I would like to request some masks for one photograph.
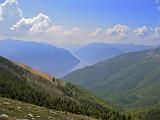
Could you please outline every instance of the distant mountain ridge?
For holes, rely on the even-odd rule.
[[[0,55],[17,62],[26,64],[31,67],[36,69],[58,77],[61,76],[62,76],[69,71],[80,62],[79,60],[68,51],[64,49],[56,47],[51,45],[40,43],[33,42],[29,42],[14,40],[1,40],[0,43]]]
[[[123,53],[126,53],[135,51],[139,51],[151,48],[151,46],[140,45],[128,44],[116,44],[100,43],[91,43],[81,48],[77,51],[76,50],[75,55],[82,59],[91,64],[94,64],[103,60],[104,60],[114,57]]]
[[[148,105],[154,105],[160,103],[160,52],[160,48],[156,48],[148,50],[128,53],[126,53],[118,56],[98,63],[92,66],[89,66],[79,70],[74,71],[71,73],[65,76],[63,79],[68,81],[79,85],[84,87],[88,89],[97,95],[105,99],[110,101],[111,103],[119,105],[125,107],[142,107]]]

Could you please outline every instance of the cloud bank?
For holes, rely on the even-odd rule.
[[[141,27],[139,27],[132,31],[138,36],[141,36],[148,32],[150,30],[145,26]]]

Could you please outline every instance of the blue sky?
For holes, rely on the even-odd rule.
[[[76,44],[94,42],[112,42],[144,44],[160,44],[159,40],[158,42],[160,31],[160,9],[157,8],[160,6],[160,0],[0,0],[0,18],[2,18],[0,21],[0,26],[2,22],[5,29],[4,28],[5,33],[0,31],[0,39],[8,38],[30,40],[36,40],[42,42],[48,42],[54,44]],[[18,19],[13,19],[16,17]]]
[[[122,24],[126,24],[132,27],[143,26],[141,25],[153,26],[157,26],[159,23],[160,17],[160,13],[156,8],[155,1],[153,0],[21,0],[20,2],[21,8],[25,17],[31,17],[36,15],[41,12],[46,14],[52,18],[58,24],[64,24],[67,26],[80,26],[88,28],[89,27],[105,26],[109,26],[121,23]]]

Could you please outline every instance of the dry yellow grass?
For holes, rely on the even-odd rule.
[[[44,78],[48,80],[53,80],[54,77],[46,73],[38,71],[39,70],[32,69],[29,67],[23,64],[16,64],[19,66],[27,70],[33,74]]]

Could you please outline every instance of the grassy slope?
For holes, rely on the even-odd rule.
[[[106,104],[105,103],[103,100],[93,95],[86,90],[79,87],[75,85],[73,85],[69,83],[66,84],[65,82],[60,80],[55,80],[57,79],[49,75],[38,71],[30,68],[27,66],[21,64],[13,63],[3,58],[0,58],[0,66],[2,70],[2,68],[6,70],[8,71],[6,72],[11,72],[11,74],[15,74],[17,78],[19,78],[23,80],[26,80],[27,82],[31,87],[45,91],[47,93],[56,97],[60,97],[64,99],[68,99],[70,100],[77,101],[78,103],[79,99],[77,98],[81,98],[81,100],[85,100],[93,102],[94,100],[94,103],[103,103],[102,105]],[[75,95],[78,97],[70,96],[68,94],[73,92],[77,94]],[[71,86],[73,87],[68,87]],[[71,89],[68,89],[69,88]],[[91,97],[88,97],[89,96]]]
[[[21,64],[19,64],[15,63],[19,66],[27,70],[33,74],[39,76],[40,76],[47,79],[48,80],[52,82],[50,84],[54,82],[55,85],[56,83],[57,87],[59,83],[59,87],[57,88],[61,89],[64,95],[75,99],[79,101],[89,101],[89,102],[97,104],[97,103],[103,106],[105,106],[111,108],[113,107],[108,104],[107,103],[107,102],[98,97],[94,95],[90,92],[85,89],[82,88],[76,85],[70,84],[72,83],[65,83],[64,81],[58,80],[52,76],[48,75],[50,74],[43,73],[41,72],[28,67],[28,66]]]
[[[38,73],[28,68],[20,67],[18,64],[18,66],[12,62],[4,58],[0,57],[0,94],[1,96],[14,99],[29,103],[35,104],[41,106],[47,107],[47,108],[60,110],[64,111],[68,111],[72,113],[81,114],[94,117],[97,118],[113,118],[113,117],[119,120],[123,119],[130,119],[130,116],[126,115],[118,110],[111,107],[102,100],[99,98],[91,94],[87,91],[69,83],[66,83],[62,81],[56,80],[55,78],[51,79],[46,79],[48,78],[42,76],[45,74]],[[75,96],[76,93],[76,98]],[[58,98],[60,97],[61,99]]]
[[[129,114],[131,114],[133,119],[136,120],[160,120],[160,105],[156,105],[152,106],[148,106],[141,108],[134,109],[130,109],[126,112]]]
[[[66,83],[65,87],[62,88],[64,92],[67,96],[71,97],[79,101],[83,102],[87,101],[85,102],[89,102],[93,104],[98,104],[103,106],[107,108],[114,109],[118,109],[113,107],[115,106],[112,106],[104,100],[96,96],[90,92],[85,89],[82,88],[76,85],[74,85],[70,83]]]
[[[143,54],[137,52],[127,55],[129,54],[124,54],[108,60],[107,61],[103,61],[92,66],[89,66],[79,70],[74,71],[65,76],[63,79],[74,83],[77,83],[90,89],[92,89],[92,85],[99,83],[97,82],[102,82],[106,81],[106,79],[110,78],[110,77],[119,72],[123,70],[127,67],[132,65],[136,63],[140,60],[144,60],[143,59],[144,56],[142,56]],[[127,60],[127,62],[123,62],[126,60]]]
[[[90,66],[80,70],[75,71],[71,73],[64,77],[65,80],[78,84],[84,87],[85,87],[93,92],[97,95],[104,98],[104,99],[108,100],[114,104],[117,104],[123,107],[130,107],[150,105],[156,104],[160,102],[160,86],[160,79],[159,81],[160,75],[160,49],[151,49],[153,50],[149,50],[140,52],[136,52],[125,54],[122,55],[111,59],[106,61],[101,62],[93,66]]]
[[[9,74],[11,74],[13,80],[14,77],[18,79],[26,81],[30,86],[36,89],[41,90],[49,94],[54,96],[63,98],[64,97],[63,92],[60,88],[59,90],[59,86],[63,86],[64,84],[64,82],[62,82],[62,83],[58,81],[52,81],[52,78],[53,78],[53,80],[55,79],[53,77],[52,77],[46,74],[39,72],[23,65],[23,68],[22,65],[18,65],[4,58],[0,57],[0,67],[1,71],[5,71]]]
[[[96,85],[96,87],[98,87],[102,88],[106,87],[106,90],[102,89],[102,90],[98,92],[102,94],[107,97],[104,98],[110,100],[114,100],[117,104],[128,107],[135,107],[148,105],[150,104],[151,105],[156,104],[160,102],[160,90],[159,88],[160,84],[159,78],[160,70],[160,66],[157,64],[160,64],[157,60],[157,62],[150,60],[152,61],[144,61],[135,65],[120,73],[112,77],[102,84]]]
[[[8,99],[2,98],[0,98],[0,114],[6,114],[10,117],[25,119],[24,118],[30,119],[32,118],[28,116],[28,114],[32,114],[33,115],[35,120],[46,120],[50,118],[58,120],[95,120],[92,118],[86,117],[84,116],[71,114],[66,112],[62,112],[53,110],[51,110],[41,107],[33,105],[20,102]]]

